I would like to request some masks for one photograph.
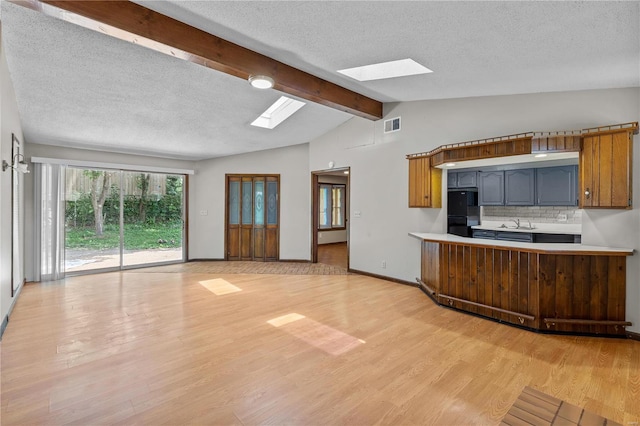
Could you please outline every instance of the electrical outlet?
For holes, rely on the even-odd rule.
[[[206,210],[201,210],[200,213],[201,216],[206,216],[208,215],[208,211]]]
[[[566,222],[568,218],[567,214],[558,214],[558,216],[557,217],[559,222]]]
[[[384,270],[386,267],[386,261],[382,261],[381,264],[381,266]]]

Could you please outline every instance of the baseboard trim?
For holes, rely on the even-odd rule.
[[[357,274],[367,276],[384,280],[413,287],[418,287],[417,283],[412,282],[399,279],[385,276],[368,272],[363,271],[355,269],[349,268],[348,272]]]
[[[194,262],[212,262],[223,261],[226,259],[220,258],[196,258],[194,259],[189,259],[188,258],[187,263]]]
[[[627,337],[632,340],[640,341],[640,333],[633,332],[629,331],[626,331]]]
[[[6,315],[3,320],[1,325],[0,326],[0,341],[7,327],[9,319],[9,317],[10,316]]]
[[[17,290],[15,294],[13,295],[11,304],[8,311],[6,315],[3,319],[0,325],[0,340],[1,340],[7,326],[8,326],[9,318],[12,313],[14,309],[18,299],[27,282],[26,278],[23,278],[23,282]]]
[[[218,262],[225,261],[225,259],[221,258],[197,258],[195,259],[191,259],[187,260],[187,263],[194,262]],[[278,259],[280,260],[270,261],[266,261],[266,263],[277,262],[300,263],[311,263],[311,261],[310,260],[300,259]]]

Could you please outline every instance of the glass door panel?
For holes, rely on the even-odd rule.
[[[240,256],[241,260],[253,260],[254,253],[253,246],[253,181],[251,177],[242,177],[242,204],[241,208],[242,212],[242,224],[240,230]]]
[[[229,223],[232,225],[239,225],[240,221],[240,181],[229,181]]]
[[[267,202],[266,209],[266,222],[264,242],[264,259],[267,261],[274,261],[279,259],[279,225],[278,212],[279,208],[278,203],[278,178],[269,175],[266,179]]]
[[[256,181],[254,190],[255,196],[255,200],[254,225],[264,225],[264,181]]]
[[[242,225],[250,225],[253,223],[252,216],[252,181],[243,181],[242,184]]]
[[[227,260],[240,260],[240,249],[241,235],[240,218],[242,209],[241,204],[242,197],[241,192],[241,181],[239,177],[227,177],[228,191],[228,199],[227,214],[228,222],[226,232],[226,238]]]
[[[264,178],[260,177],[258,178],[254,178],[254,215],[253,238],[253,260],[264,260],[264,247],[265,231],[264,224],[265,220],[264,197],[264,191],[265,183]]]
[[[171,175],[142,172],[122,172],[122,187],[121,194],[123,209],[122,227],[123,241],[123,266],[128,267],[136,265],[150,264],[183,260],[183,199],[184,177],[179,175]]]
[[[119,218],[120,214],[119,187],[119,172],[115,171],[88,169],[68,167],[66,172],[65,185],[65,272],[70,273],[120,267],[120,233]]]
[[[278,191],[277,186],[277,182],[273,181],[269,181],[267,184],[267,225],[277,225],[278,221],[278,210],[277,195]]]

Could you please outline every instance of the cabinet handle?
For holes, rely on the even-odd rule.
[[[587,199],[589,199],[591,194],[589,188],[586,188],[585,192],[584,192],[586,200]]]

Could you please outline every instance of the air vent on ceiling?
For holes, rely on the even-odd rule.
[[[400,117],[396,117],[398,118],[388,119],[390,120],[385,120],[384,125],[384,133],[388,133],[393,132],[400,131]]]

